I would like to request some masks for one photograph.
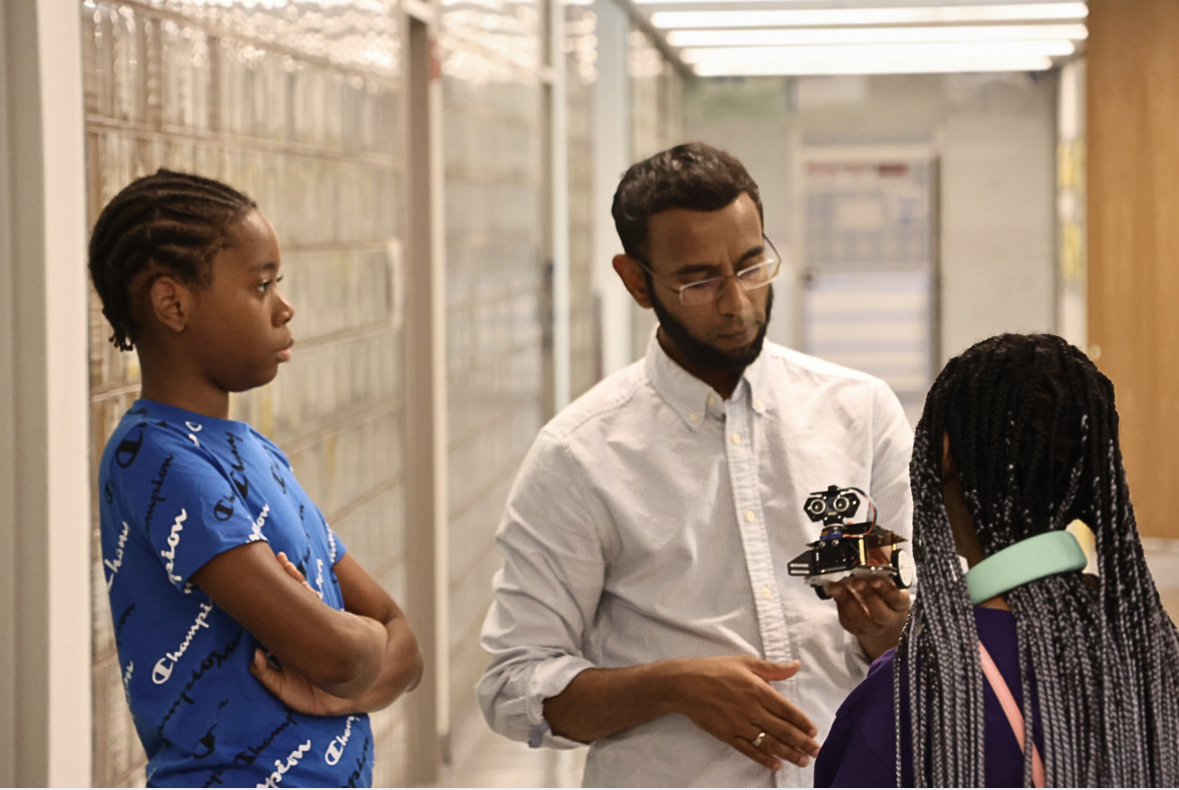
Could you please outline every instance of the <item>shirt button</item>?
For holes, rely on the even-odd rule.
[[[746,521],[751,523],[756,520],[756,515],[754,511],[748,510],[745,514]]]
[[[697,423],[700,419],[698,413],[692,413],[688,416],[691,423]]]
[[[710,395],[706,400],[706,406],[713,407],[717,405],[717,401],[715,397]]]
[[[741,444],[742,440],[740,433],[734,433],[731,437],[732,443],[737,445]]]
[[[762,587],[760,593],[762,598],[767,599],[771,598],[773,593],[770,587]]]
[[[763,404],[760,399],[756,399],[752,402],[755,409],[760,410],[763,408]]]

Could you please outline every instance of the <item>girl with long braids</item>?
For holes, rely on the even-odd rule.
[[[1122,463],[1113,386],[1079,350],[1054,335],[1003,335],[980,342],[949,363],[931,389],[916,434],[911,476],[914,499],[914,551],[920,587],[899,645],[875,662],[866,680],[846,700],[816,762],[816,786],[1179,786],[1179,637],[1163,608],[1143,554]],[[1067,528],[1079,519],[1095,536],[1097,576],[1082,573],[1086,557]]]

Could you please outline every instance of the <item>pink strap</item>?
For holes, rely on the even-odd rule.
[[[985,675],[992,687],[1016,737],[1021,749],[1026,751],[1025,720],[1007,684],[986,648],[980,642],[979,647],[982,666]],[[1042,761],[1034,741],[1032,747],[1032,766],[1034,787],[1044,788],[1046,784],[1045,773]]]

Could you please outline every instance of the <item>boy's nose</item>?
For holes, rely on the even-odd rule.
[[[275,326],[281,326],[289,322],[293,317],[295,313],[295,309],[292,303],[280,292],[278,295],[278,305],[274,314]]]

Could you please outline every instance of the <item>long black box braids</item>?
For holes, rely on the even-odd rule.
[[[1094,531],[1099,579],[1078,571],[1038,579],[1005,594],[1016,622],[1025,722],[1037,711],[1042,726],[1044,767],[1048,786],[1179,786],[1179,635],[1161,603],[1142,550],[1121,456],[1113,385],[1081,351],[1053,335],[1001,335],[978,343],[947,364],[930,391],[916,433],[911,472],[914,500],[914,552],[920,586],[894,664],[894,706],[897,729],[897,779],[901,778],[903,725],[911,736],[913,777],[916,786],[985,786],[983,687],[977,629],[944,503],[943,436],[949,435],[950,449],[983,552],[988,556],[1021,540],[1082,520]],[[1025,754],[1024,784],[1031,786],[1031,749]]]

